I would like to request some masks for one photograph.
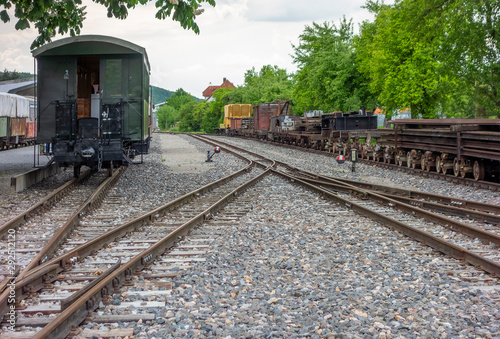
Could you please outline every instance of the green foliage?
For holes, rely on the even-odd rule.
[[[177,123],[178,125],[179,131],[186,132],[198,131],[200,127],[202,118],[204,114],[204,110],[203,109],[205,102],[199,102],[199,100],[182,89],[179,89],[170,96],[164,105],[159,108],[156,113],[159,127],[164,130],[169,129]]]
[[[7,11],[14,6],[14,15],[18,20],[15,26],[18,30],[29,28],[31,23],[37,28],[39,35],[31,45],[31,49],[37,48],[50,41],[57,33],[64,34],[69,32],[71,36],[79,35],[86,15],[86,6],[82,6],[82,0],[51,0],[35,1],[13,0],[0,0],[0,6],[6,8],[0,12],[0,19],[4,22],[10,21],[12,15]],[[205,2],[215,7],[215,0],[154,0],[157,11],[155,17],[162,20],[170,17],[185,29],[191,29],[199,35],[199,28],[195,20],[204,10],[199,7]],[[137,5],[144,5],[153,0],[94,0],[92,1],[107,7],[108,17],[127,19],[129,9],[133,9]]]
[[[177,110],[180,110],[182,106],[188,103],[195,101],[195,98],[181,88],[180,88],[170,97],[167,104]]]
[[[297,107],[307,110],[320,109],[327,112],[339,110],[344,111],[359,110],[363,104],[369,107],[374,105],[374,101],[367,91],[367,84],[363,82],[359,74],[355,58],[355,52],[353,42],[353,25],[352,20],[348,21],[344,18],[338,28],[335,24],[326,22],[322,24],[314,23],[310,26],[306,26],[304,31],[299,37],[299,45],[293,46],[295,53],[293,60],[298,66],[298,71],[296,75],[296,85],[293,92]]]
[[[193,132],[200,131],[202,123],[202,120],[207,108],[207,102],[200,102],[192,101],[185,104],[181,107],[180,111],[179,126],[179,130],[183,132]]]
[[[231,103],[244,103],[256,105],[261,103],[272,102],[279,99],[286,100],[292,98],[293,86],[293,76],[287,73],[285,69],[280,69],[278,66],[264,65],[259,72],[256,72],[255,68],[246,71],[244,86],[233,95],[238,98],[240,102],[236,102],[232,101]]]
[[[498,33],[500,22],[498,14],[500,7],[499,1],[437,0],[402,0],[389,7],[376,1],[368,1],[366,7],[376,15],[375,22],[363,22],[360,37],[356,41],[357,60],[359,69],[366,78],[371,79],[369,88],[387,110],[411,107],[414,117],[434,118],[439,116],[460,117],[481,116],[489,113],[498,114],[500,106],[500,95],[497,85],[500,79],[499,50],[500,45]]]
[[[152,87],[152,101],[153,105],[157,105],[156,104],[165,102],[172,96],[174,92],[158,87],[154,86],[150,86]]]
[[[6,69],[5,68],[3,72],[0,72],[0,81],[12,80],[21,79],[30,78],[34,77],[34,75],[29,73],[23,72],[17,72],[16,70],[10,71],[9,71]]]
[[[158,120],[158,125],[162,130],[166,130],[171,128],[179,119],[179,111],[174,108],[174,107],[167,105],[162,105],[156,112],[157,122]]]

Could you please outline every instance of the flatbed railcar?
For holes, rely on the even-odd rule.
[[[393,121],[394,129],[380,138],[379,142],[393,150],[394,158],[394,163],[400,166],[406,166],[414,168],[462,177],[472,177],[476,180],[484,180],[500,182],[500,119],[406,119]]]
[[[345,144],[349,144],[349,140],[351,136],[348,132],[352,130],[377,130],[377,117],[370,112],[361,113],[357,112],[345,113],[337,112],[325,114],[321,111],[315,111],[307,112],[302,116],[290,114],[289,100],[279,100],[272,103],[266,103],[253,106],[253,116],[241,119],[240,123],[233,124],[242,126],[235,131],[231,131],[230,135],[238,135],[283,143],[332,152],[341,149],[347,151]]]
[[[144,48],[130,42],[113,37],[97,35],[84,35],[59,40],[40,47],[32,52],[36,62],[37,84],[37,119],[38,123],[37,144],[51,144],[54,161],[63,166],[73,165],[77,177],[82,165],[111,169],[130,163],[135,156],[148,153],[151,132],[150,127],[151,108],[149,79],[150,65]]]
[[[500,182],[500,119],[403,119],[390,121],[392,128],[378,128],[380,124],[378,117],[370,112],[331,113],[309,112],[303,116],[289,115],[289,101],[277,101],[253,106],[253,115],[232,124],[240,127],[230,134],[289,144],[344,155],[346,159],[350,160],[352,149],[357,149],[358,157],[367,160],[408,167],[466,178],[471,177],[478,181]]]

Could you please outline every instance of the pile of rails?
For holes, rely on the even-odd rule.
[[[382,136],[378,143],[384,145],[394,156],[387,155],[388,163],[392,158],[396,164],[445,174],[452,173],[456,176],[467,177],[472,176],[477,180],[492,179],[497,182],[500,174],[500,119],[413,119],[411,120],[394,120],[394,130]]]
[[[355,154],[362,159],[435,172],[445,175],[452,175],[463,178],[472,177],[477,181],[500,182],[500,119],[404,119],[391,121],[393,128],[382,129],[383,115],[375,115],[371,112],[357,111],[347,113],[337,112],[325,114],[321,111],[306,112],[303,116],[289,114],[289,101],[278,100],[272,103],[261,104],[253,106],[253,115],[246,117],[230,117],[231,128],[226,130],[226,134],[243,136],[292,145],[343,155],[348,160]]]

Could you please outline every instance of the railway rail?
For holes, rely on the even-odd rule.
[[[500,244],[500,230],[497,226],[500,216],[498,206],[451,199],[448,197],[422,194],[421,197],[438,199],[451,204],[425,204],[421,199],[406,200],[406,203],[378,193],[352,185],[352,182],[343,181],[294,168],[284,163],[274,160],[277,164],[277,169],[272,171],[312,189],[344,206],[365,216],[375,220],[429,246],[455,258],[462,260],[500,278],[500,252],[497,248]],[[468,225],[470,215],[480,221],[488,220],[486,226],[482,223]],[[219,144],[236,149],[240,152],[252,153],[240,148],[217,140]],[[448,213],[461,216],[463,220],[458,221],[447,217]],[[411,196],[415,191],[395,190],[402,195]],[[440,214],[432,213],[420,207],[439,209]],[[405,216],[398,221],[402,211]],[[322,181],[312,180],[320,177]],[[467,209],[471,206],[475,211]],[[343,196],[339,195],[338,191],[342,192]],[[453,241],[449,239],[458,239]]]
[[[16,249],[8,248],[10,241],[3,241],[1,247],[2,261],[7,263],[10,256],[15,256],[16,267],[15,272],[3,272],[3,275],[9,277],[1,283],[0,306],[0,315],[5,314],[9,308],[7,304],[11,290],[6,288],[13,279],[22,280],[30,270],[36,267],[52,255],[57,248],[69,235],[78,224],[81,217],[93,208],[97,207],[110,188],[120,176],[122,171],[116,171],[113,176],[109,177],[93,174],[92,170],[88,170],[78,179],[73,179],[60,187],[29,209],[15,217],[1,227],[4,238],[13,233],[15,239]],[[31,286],[43,284],[43,279],[41,277],[30,281]]]
[[[17,282],[28,309],[17,321],[27,336],[38,338],[62,337],[70,333],[103,336],[119,336],[134,335],[133,329],[99,331],[76,327],[79,323],[86,322],[101,324],[154,319],[154,314],[115,314],[106,305],[113,304],[115,309],[166,307],[165,298],[170,295],[171,282],[161,279],[177,276],[192,266],[193,262],[204,260],[203,256],[209,251],[213,236],[228,231],[228,227],[248,211],[249,200],[240,200],[242,192],[266,175],[276,175],[314,191],[340,205],[339,208],[365,215],[454,257],[468,262],[500,277],[499,267],[495,248],[500,242],[499,237],[488,230],[478,230],[485,219],[492,226],[496,226],[499,215],[497,207],[455,199],[400,190],[385,192],[382,187],[358,187],[352,183],[300,170],[283,163],[227,145],[226,151],[233,150],[239,156],[244,153],[251,154],[252,161],[247,167],[236,173],[188,194],[90,240],[71,248],[34,269],[22,280]],[[432,214],[421,207],[425,203],[428,208],[446,213],[452,211],[466,220],[471,214],[478,224],[472,227],[461,221],[452,223],[449,218]],[[226,185],[223,192],[216,193],[215,186],[229,182],[237,176],[251,178],[230,187]],[[445,227],[415,218],[410,226],[407,222],[414,214],[418,217],[427,216],[433,221],[440,220]],[[40,290],[33,289],[29,281],[41,276],[46,283]],[[460,225],[460,232],[472,233],[474,237],[482,237],[482,241],[472,240],[457,232]],[[457,243],[451,244],[437,236],[438,231],[443,238],[454,238]],[[493,257],[491,260],[475,253],[479,250]],[[477,276],[484,273],[469,269],[469,273]],[[40,312],[53,315],[38,317],[34,312]],[[98,307],[106,312],[93,313]],[[78,291],[74,294],[61,291]]]
[[[406,173],[413,175],[418,175],[427,178],[436,179],[458,184],[462,184],[468,186],[483,189],[487,189],[496,192],[500,192],[500,183],[496,182],[481,180],[477,180],[468,177],[456,176],[448,171],[445,174],[443,171],[437,172],[427,170],[427,167],[422,168],[414,166],[406,166],[404,162],[391,163],[384,161],[378,161],[380,158],[363,158],[363,152],[359,150],[357,162],[364,164]],[[350,160],[350,153],[346,150],[333,152],[311,148],[306,148],[300,145],[289,144],[277,141],[257,139],[261,142],[280,146],[292,149],[300,150],[332,157],[336,157],[339,155],[345,155],[346,160]],[[253,138],[247,138],[245,139],[257,140]],[[241,138],[246,138],[243,136],[238,136]]]
[[[208,220],[229,200],[255,181],[256,171],[262,176],[264,172],[255,166],[267,167],[250,161],[250,165],[236,173],[181,197],[170,203],[136,218],[130,222],[115,228],[76,247],[63,249],[64,254],[45,262],[31,271],[16,283],[17,300],[23,300],[26,308],[19,311],[18,324],[23,325],[23,331],[28,337],[35,334],[29,330],[28,324],[33,326],[46,325],[35,337],[57,337],[67,335],[72,326],[61,326],[60,319],[72,318],[62,322],[75,325],[87,316],[88,311],[96,308],[103,299],[106,303],[106,294],[99,290],[99,286],[107,286],[116,289],[121,285],[130,283],[133,274],[149,263],[174,244],[178,239],[203,220]],[[78,290],[78,293],[54,294],[43,293],[43,287],[58,285],[62,281],[73,281],[73,286],[65,286],[66,290]],[[58,316],[42,318],[32,316],[40,312],[46,314],[62,313]],[[32,281],[41,278],[46,285],[33,287]],[[215,187],[223,183],[223,191],[217,193]],[[85,294],[93,291],[97,293],[91,297]],[[226,183],[231,180],[236,182],[231,186]],[[95,279],[95,272],[99,272],[100,277]],[[27,298],[35,294],[39,297]],[[110,255],[114,259],[109,262]],[[240,181],[247,181],[243,185]],[[182,209],[178,205],[185,205]],[[105,287],[104,291],[111,291]],[[93,301],[98,300],[97,305]],[[38,293],[42,288],[42,293]]]

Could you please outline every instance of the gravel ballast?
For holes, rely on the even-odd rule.
[[[173,279],[172,295],[160,298],[166,302],[164,307],[132,311],[157,314],[154,321],[120,324],[120,328],[133,328],[135,336],[141,338],[447,338],[500,338],[500,297],[496,288],[497,280],[491,277],[466,280],[459,275],[464,266],[377,223],[321,198],[316,194],[274,176],[267,177],[235,201],[249,201],[252,210],[241,219],[233,223],[221,234],[209,228],[198,228],[192,233],[208,235],[214,239],[205,261],[193,261],[194,268]],[[186,136],[154,134],[150,155],[144,156],[144,164],[129,167],[110,194],[125,196],[133,203],[140,200],[152,208],[242,168],[245,163],[223,151],[214,156],[214,163],[205,163],[206,153],[211,147]],[[500,194],[436,180],[430,180],[359,164],[352,174],[349,162],[339,166],[333,158],[274,146],[254,141],[223,137],[222,140],[244,146],[297,167],[324,174],[425,191],[500,205]],[[104,325],[89,323],[88,328]]]
[[[249,150],[271,158],[285,162],[296,167],[324,175],[334,176],[352,180],[367,182],[375,184],[421,191],[480,202],[491,204],[500,205],[500,192],[492,192],[488,190],[454,184],[441,180],[423,178],[396,171],[387,170],[379,168],[374,165],[367,165],[359,163],[355,164],[355,172],[351,172],[351,162],[347,161],[343,164],[338,164],[334,157],[310,153],[305,151],[281,147],[262,142],[231,137],[218,136],[212,138],[220,140],[236,146],[244,146]]]
[[[318,195],[293,185],[275,176],[269,176],[240,198],[251,201],[251,211],[221,235],[208,228],[199,228],[192,233],[215,237],[206,262],[193,262],[195,268],[174,279],[173,295],[166,298],[166,308],[145,310],[158,316],[153,322],[123,324],[133,328],[136,336],[154,338],[210,337],[215,338],[425,338],[487,338],[500,337],[500,299],[494,278],[478,272],[478,279],[464,280],[459,271],[467,267],[372,221],[321,199]],[[498,204],[498,194],[434,180],[428,180],[358,164],[356,173],[352,174],[348,165],[338,165],[333,158],[280,148],[248,140],[230,139],[241,145],[307,170],[359,180],[371,179],[373,183],[383,183]],[[217,165],[224,166],[223,158],[216,160]]]

